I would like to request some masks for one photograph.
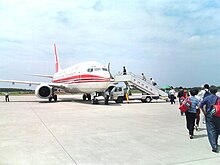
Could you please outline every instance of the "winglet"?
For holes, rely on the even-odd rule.
[[[58,54],[57,53],[56,44],[54,44],[54,48],[55,58],[55,72],[59,72],[60,68]]]

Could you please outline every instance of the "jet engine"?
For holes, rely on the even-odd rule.
[[[42,99],[46,99],[52,97],[53,93],[53,91],[52,87],[50,87],[49,85],[45,84],[45,85],[40,84],[42,85],[38,85],[35,90],[35,95],[40,98]]]

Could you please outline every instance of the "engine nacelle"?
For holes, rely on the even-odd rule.
[[[40,84],[42,85],[38,85],[35,90],[35,95],[40,98],[42,99],[46,99],[51,97],[53,92],[52,91],[52,87],[51,87],[46,84],[44,85]]]

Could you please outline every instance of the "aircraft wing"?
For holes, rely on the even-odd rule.
[[[12,80],[1,80],[0,78],[0,82],[12,83],[14,86],[15,83],[22,84],[35,85],[39,85],[42,83],[38,82],[26,81]]]
[[[39,77],[52,78],[54,77],[52,75],[38,74],[26,74],[26,75]]]
[[[44,84],[45,86],[45,84],[52,87],[64,89],[66,86],[66,84],[60,83],[54,83],[40,82],[27,81],[13,80],[1,80],[0,78],[0,82],[12,83],[13,85],[17,83],[18,84],[28,84],[29,86],[34,85],[39,85]]]

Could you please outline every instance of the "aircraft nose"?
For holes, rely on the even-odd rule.
[[[112,77],[110,72],[108,72],[110,71],[106,72],[106,76],[107,78],[111,78]]]

